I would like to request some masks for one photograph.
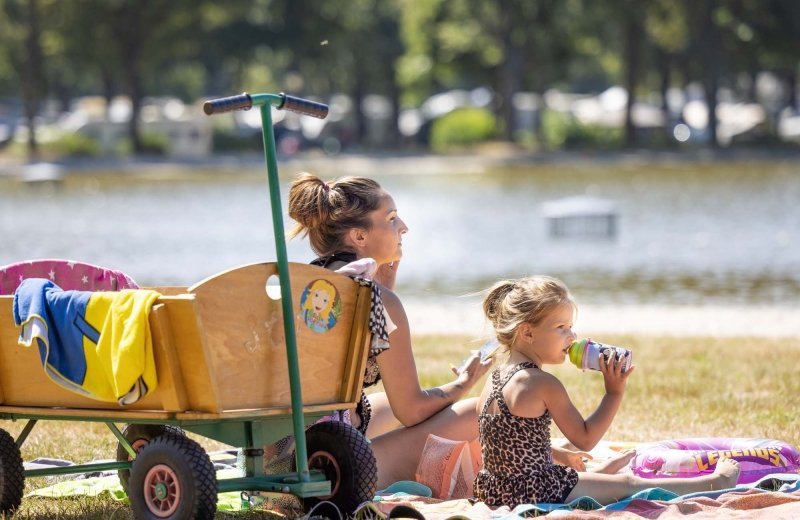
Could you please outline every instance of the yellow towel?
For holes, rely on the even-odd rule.
[[[157,379],[148,316],[153,303],[160,295],[153,290],[124,290],[120,292],[99,292],[92,295],[87,306],[85,318],[89,324],[102,325],[96,345],[86,336],[83,341],[87,365],[87,372],[83,387],[98,399],[128,404],[133,403],[157,387]]]

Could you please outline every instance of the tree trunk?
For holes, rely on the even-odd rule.
[[[675,122],[670,109],[668,101],[668,93],[671,83],[671,57],[669,53],[660,51],[659,56],[658,64],[660,82],[659,87],[661,98],[661,107],[664,123],[664,134],[665,142],[669,142],[672,134],[672,128]]]
[[[365,95],[364,87],[367,83],[367,75],[362,66],[362,61],[354,57],[354,78],[352,98],[353,98],[353,107],[355,111],[355,135],[358,145],[364,147],[366,138],[367,122],[363,108],[363,103]]]
[[[143,145],[141,137],[139,121],[140,119],[142,92],[137,69],[132,66],[126,70],[126,77],[127,89],[131,104],[131,115],[128,124],[128,129],[133,151],[137,154],[145,151]]]
[[[509,142],[514,142],[514,137],[515,125],[513,100],[516,93],[520,91],[522,83],[522,78],[523,50],[513,44],[506,48],[507,58],[498,69],[498,83],[500,92],[502,99],[499,109],[501,119],[503,123],[503,139]]]
[[[788,92],[787,106],[795,113],[800,110],[800,106],[798,106],[797,85],[797,75],[795,70],[789,69],[787,73],[786,77]]]
[[[719,148],[718,131],[718,121],[716,111],[718,101],[717,97],[718,85],[718,79],[715,71],[708,71],[706,80],[704,83],[705,95],[708,111],[708,130],[711,136],[710,145],[714,148]]]
[[[703,23],[703,38],[701,39],[704,76],[703,84],[708,113],[708,130],[710,134],[710,145],[714,148],[719,148],[718,129],[718,122],[716,112],[718,83],[719,79],[721,38],[713,17],[715,7],[712,2],[705,7]]]
[[[43,57],[40,43],[41,29],[39,23],[39,10],[37,0],[28,0],[28,29],[25,46],[27,59],[22,65],[23,70],[22,93],[24,101],[24,110],[28,128],[27,150],[29,161],[33,162],[39,159],[39,148],[36,136],[36,125],[35,118],[38,112],[40,104],[45,92],[44,77],[42,70],[43,64]]]
[[[637,143],[637,137],[636,128],[633,119],[633,109],[635,102],[635,96],[637,84],[637,80],[640,74],[640,50],[642,35],[641,27],[639,21],[635,15],[636,11],[632,8],[626,13],[624,30],[625,34],[625,54],[626,70],[625,85],[628,95],[625,112],[625,143],[627,147],[634,147]]]

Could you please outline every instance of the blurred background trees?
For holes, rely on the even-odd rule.
[[[126,98],[125,130],[131,152],[143,153],[155,146],[142,129],[144,103],[153,98],[172,97],[190,105],[204,98],[238,93],[284,91],[329,102],[340,117],[334,140],[326,141],[325,128],[319,131],[319,144],[328,150],[430,146],[433,127],[444,124],[438,150],[489,138],[532,149],[572,146],[640,147],[670,146],[689,141],[712,147],[744,141],[773,144],[785,141],[798,125],[797,75],[800,58],[800,2],[793,0],[451,0],[207,0],[3,0],[0,11],[0,123],[25,140],[28,157],[38,155],[40,127],[75,109],[74,101],[87,96],[101,97],[110,119],[114,98]],[[720,120],[735,111],[741,121],[746,107],[750,122],[745,132]],[[299,130],[286,120],[287,132]],[[473,114],[453,113],[468,108]]]

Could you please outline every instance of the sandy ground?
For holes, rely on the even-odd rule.
[[[736,336],[781,337],[797,339],[800,335],[800,308],[769,306],[675,306],[653,305],[581,305],[575,327],[576,333],[581,336],[591,336],[602,342],[602,334],[624,334],[731,337]],[[413,334],[463,334],[476,337],[490,336],[491,329],[482,316],[479,300],[454,298],[434,301],[413,299],[404,299]]]

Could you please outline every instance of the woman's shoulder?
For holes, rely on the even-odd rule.
[[[385,307],[391,312],[392,309],[403,309],[403,305],[401,300],[397,294],[392,290],[380,284],[381,283],[374,282],[380,290],[382,300]]]

